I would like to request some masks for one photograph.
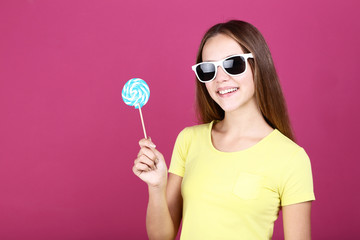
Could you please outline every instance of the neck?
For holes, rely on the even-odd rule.
[[[266,135],[273,130],[267,123],[263,117],[260,110],[256,105],[248,106],[245,108],[238,109],[234,111],[229,112],[225,112],[225,116],[223,120],[218,124],[219,130],[225,132],[239,136]]]

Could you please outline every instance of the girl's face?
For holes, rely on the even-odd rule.
[[[246,72],[238,76],[231,76],[224,72],[224,70],[219,66],[217,70],[217,75],[213,81],[205,83],[207,90],[214,101],[226,112],[232,112],[239,109],[244,109],[249,106],[252,107],[256,106],[256,100],[254,95],[255,89],[251,67],[248,65]],[[202,58],[204,62],[217,61],[233,55],[244,53],[238,43],[227,35],[219,34],[208,39],[205,44],[202,53]]]

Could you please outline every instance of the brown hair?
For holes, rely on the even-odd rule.
[[[272,127],[277,129],[293,141],[294,137],[288,115],[285,101],[271,55],[270,51],[261,33],[252,25],[246,22],[237,20],[232,20],[227,22],[217,24],[210,28],[205,34],[201,42],[197,56],[197,63],[202,62],[202,53],[204,45],[208,39],[218,34],[223,34],[228,36],[235,40],[241,47],[244,53],[253,53],[254,59],[247,59],[254,75],[255,95],[259,108],[266,122]],[[196,80],[196,107],[198,118],[201,123],[208,123],[214,120],[222,120],[225,114],[223,109],[211,98],[206,88],[205,84]]]

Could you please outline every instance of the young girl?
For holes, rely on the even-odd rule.
[[[134,164],[133,171],[137,176],[148,184],[149,198],[146,222],[149,239],[172,239],[176,237],[181,220],[182,224],[181,239],[217,239],[272,239],[274,223],[278,216],[279,210],[282,209],[285,239],[310,239],[310,218],[311,202],[314,198],[310,160],[304,150],[295,143],[288,117],[284,99],[269,49],[260,32],[249,23],[234,20],[216,25],[208,30],[201,42],[197,58],[197,64],[192,67],[197,77],[196,96],[198,114],[202,124],[186,128],[179,134],[175,144],[168,175],[167,168],[163,157],[150,139],[142,139],[139,143],[141,148]]]

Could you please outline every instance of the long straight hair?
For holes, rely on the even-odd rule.
[[[197,56],[197,63],[202,62],[202,53],[204,45],[208,39],[219,34],[223,34],[232,38],[240,45],[244,53],[252,53],[255,58],[247,60],[254,74],[255,97],[260,110],[266,122],[273,128],[277,129],[290,139],[295,140],[288,115],[285,100],[281,88],[276,70],[267,44],[261,33],[252,24],[242,21],[236,20],[232,20],[227,22],[217,24],[210,28],[205,34],[201,42]],[[196,110],[200,123],[208,123],[214,120],[222,120],[225,115],[224,111],[210,96],[206,88],[205,84],[196,80]]]

